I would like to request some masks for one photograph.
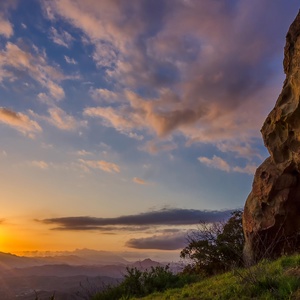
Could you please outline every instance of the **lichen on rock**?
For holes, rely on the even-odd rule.
[[[252,190],[246,201],[244,210],[243,223],[245,238],[244,256],[246,263],[252,263],[264,257],[274,257],[300,249],[300,11],[290,27],[286,37],[286,43],[284,51],[284,69],[286,76],[281,93],[273,109],[266,119],[261,130],[265,145],[271,156],[265,160],[257,170],[254,177]]]

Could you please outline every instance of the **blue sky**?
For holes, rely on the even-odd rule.
[[[236,1],[204,0],[166,0],[162,1],[138,0],[129,1],[95,0],[30,0],[24,1],[11,0],[0,3],[0,149],[1,181],[0,185],[2,242],[2,251],[41,250],[66,250],[83,247],[111,250],[145,249],[149,248],[166,249],[158,241],[169,240],[181,248],[185,232],[199,222],[172,224],[156,223],[147,228],[141,224],[122,224],[111,222],[106,231],[98,228],[66,228],[58,230],[60,218],[118,220],[123,217],[144,216],[151,212],[159,219],[162,213],[181,212],[188,219],[197,212],[208,220],[217,213],[220,220],[231,209],[242,208],[250,190],[255,169],[268,155],[259,133],[263,122],[279,95],[284,78],[282,64],[285,35],[299,8],[296,1],[272,0]],[[42,236],[47,236],[47,241],[39,242]]]

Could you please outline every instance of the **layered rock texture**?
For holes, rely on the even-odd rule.
[[[252,190],[246,201],[243,218],[243,225],[246,241],[244,251],[245,262],[252,263],[264,257],[277,256],[300,249],[300,11],[290,27],[286,39],[286,45],[284,51],[284,69],[286,76],[282,91],[273,109],[265,121],[261,130],[265,144],[269,151],[270,155],[257,170],[254,179]]]

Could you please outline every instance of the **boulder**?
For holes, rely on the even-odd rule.
[[[245,237],[244,257],[246,263],[251,264],[264,257],[275,257],[296,251],[300,248],[300,132],[300,19],[300,11],[290,27],[286,37],[286,43],[284,51],[284,71],[286,75],[282,91],[273,109],[266,119],[261,130],[265,145],[271,155],[261,165],[255,173],[252,190],[247,199],[245,204],[243,218],[243,226]]]

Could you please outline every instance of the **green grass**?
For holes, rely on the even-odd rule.
[[[193,284],[187,285],[179,289],[171,289],[161,293],[155,293],[143,298],[132,298],[130,299],[157,300],[195,300],[199,299],[203,300],[208,299],[224,300],[229,299],[276,299],[280,300],[289,299],[300,299],[300,255],[282,257],[275,261],[270,262],[264,261],[253,267],[248,269],[240,269],[230,272],[205,279]]]

